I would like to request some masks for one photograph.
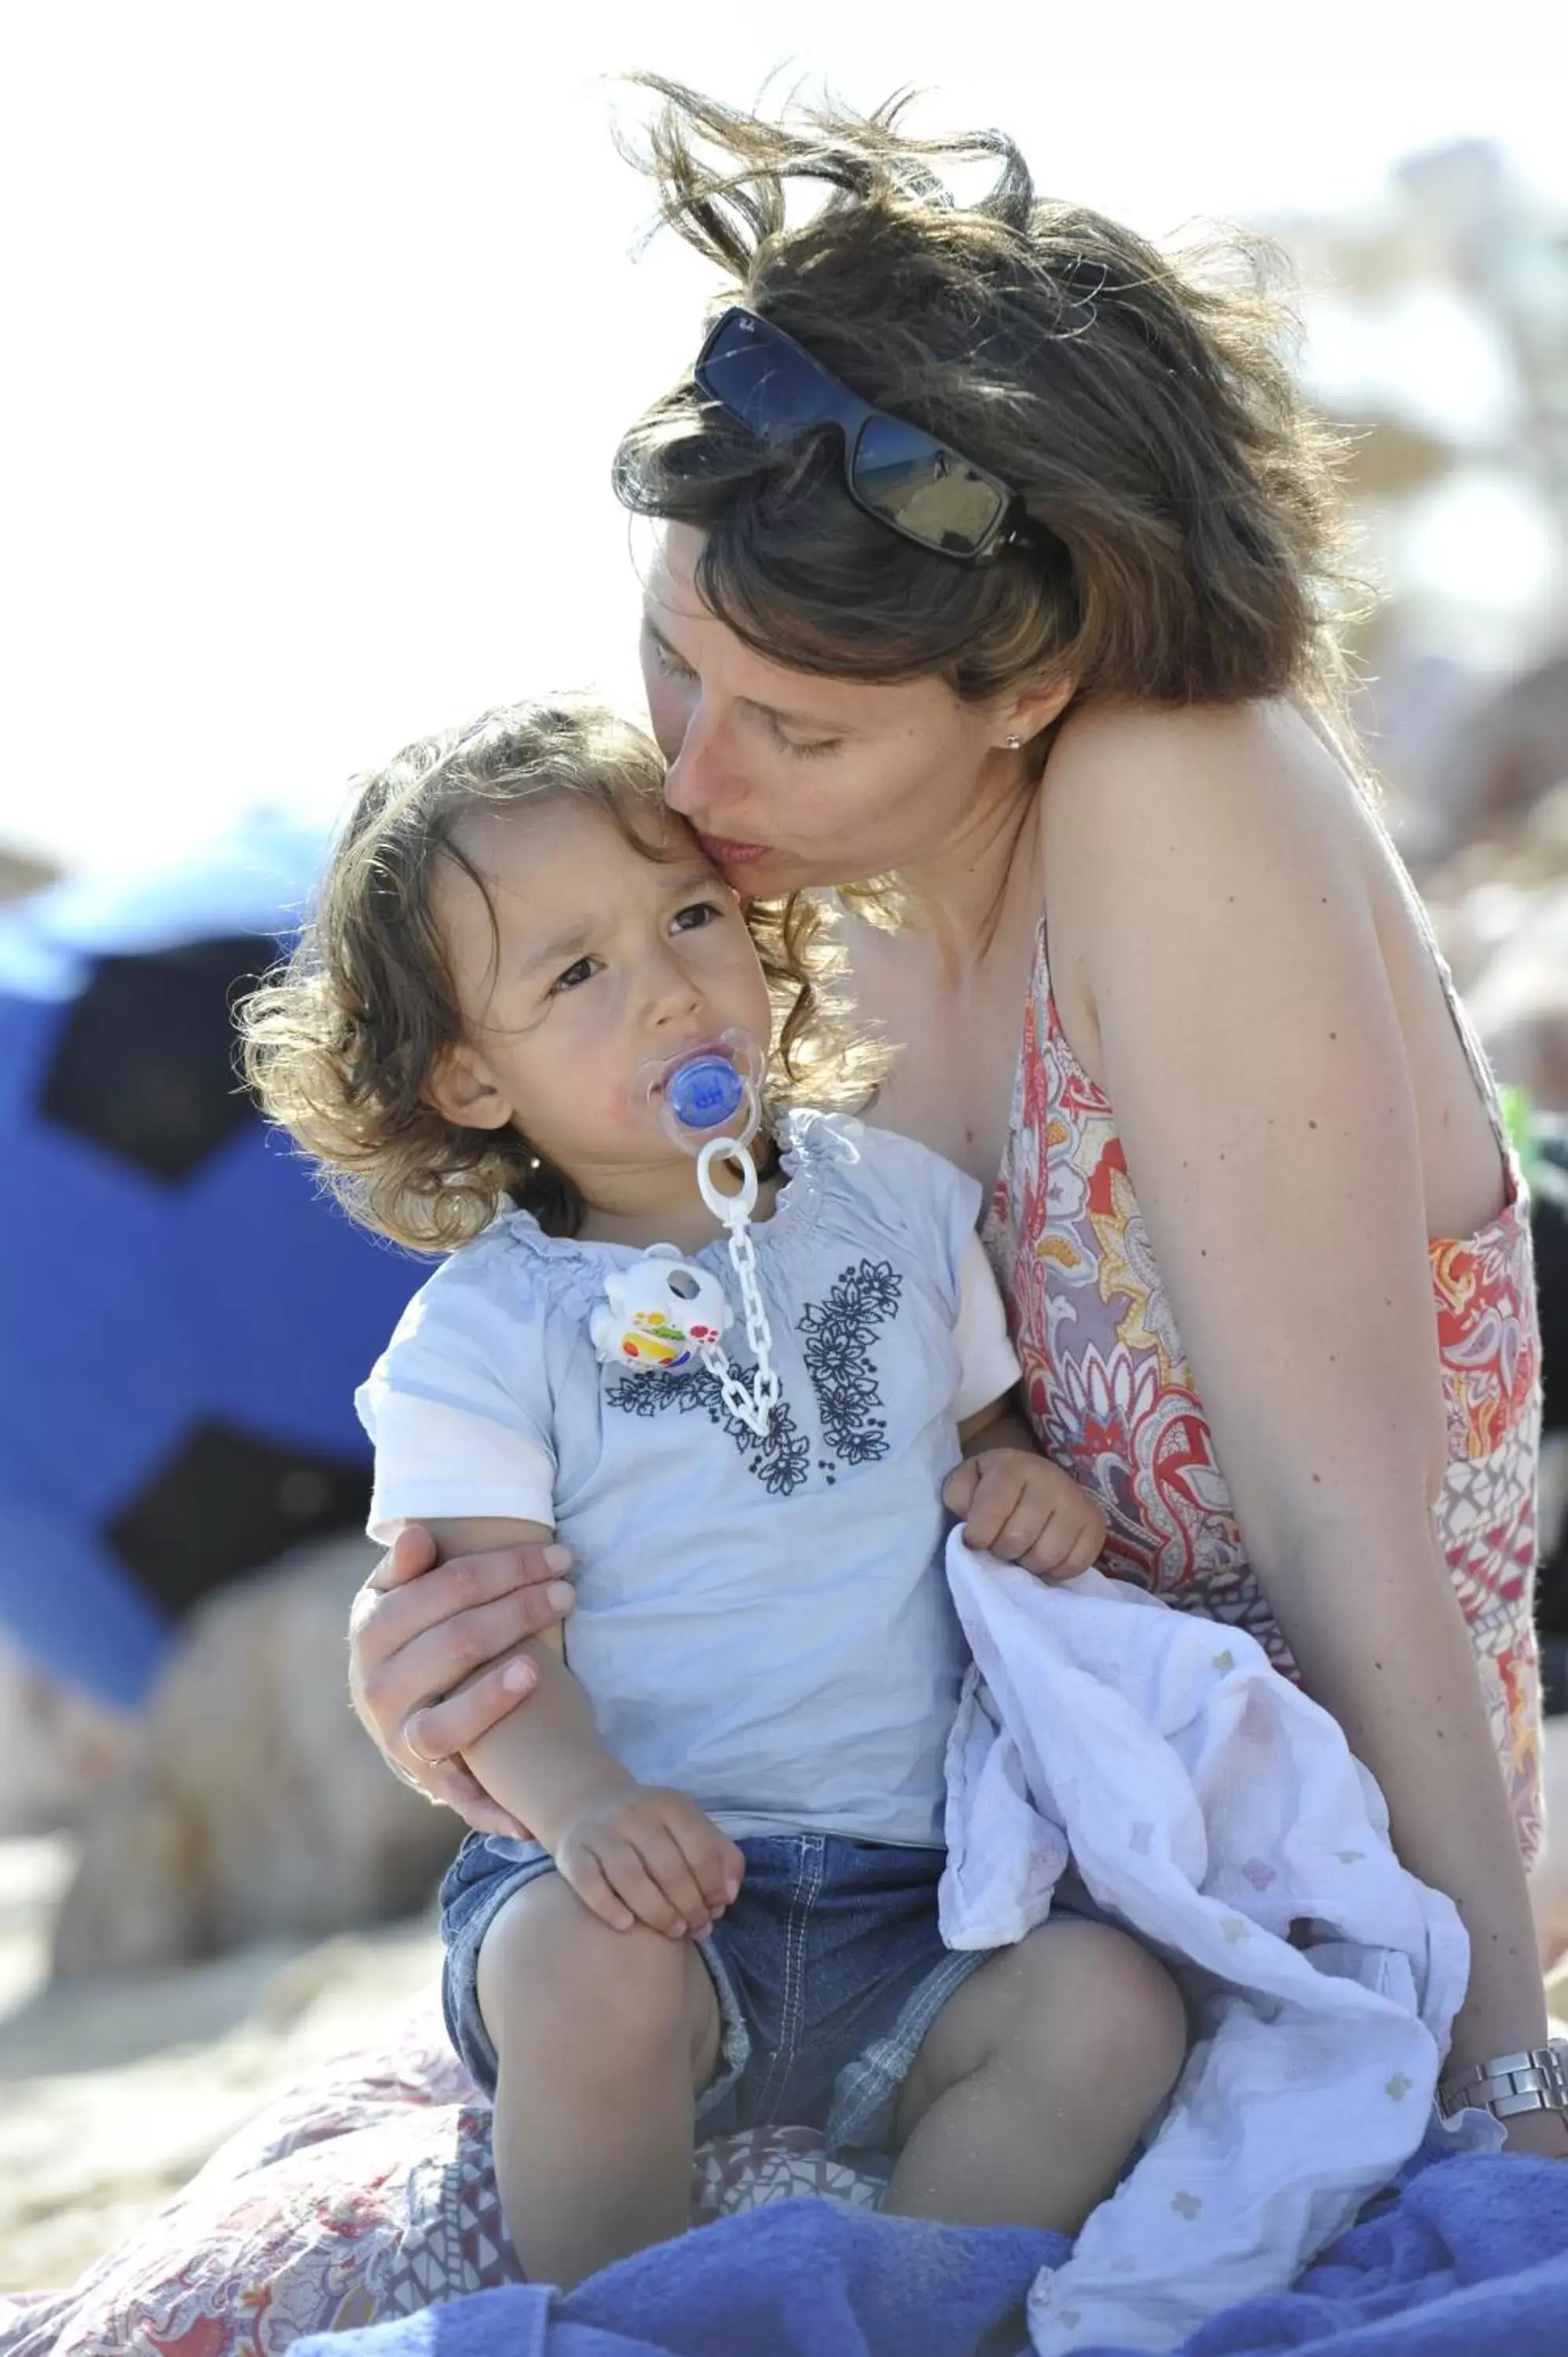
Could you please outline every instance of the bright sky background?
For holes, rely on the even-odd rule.
[[[513,695],[595,680],[629,696],[636,589],[607,469],[618,426],[691,358],[707,281],[671,238],[632,261],[647,194],[611,149],[607,75],[645,64],[745,101],[779,68],[867,105],[901,83],[932,88],[944,124],[1002,123],[1022,140],[1044,188],[1090,201],[1158,234],[1202,214],[1242,219],[1375,202],[1397,157],[1462,136],[1492,135],[1541,194],[1568,204],[1563,102],[1568,45],[1561,0],[1489,0],[1482,10],[1398,0],[1143,5],[1143,0],[778,0],[643,1],[220,0],[33,0],[0,20],[0,314],[6,356],[0,489],[0,838],[97,866],[160,857],[258,803],[331,810],[348,776],[423,731]]]

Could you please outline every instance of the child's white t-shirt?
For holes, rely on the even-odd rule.
[[[628,1372],[599,1363],[588,1330],[609,1273],[638,1259],[636,1248],[546,1237],[528,1213],[511,1212],[443,1265],[412,1303],[357,1402],[377,1449],[371,1534],[424,1518],[501,1515],[549,1524],[572,1550],[577,1598],[565,1646],[607,1748],[638,1778],[683,1790],[733,1835],[797,1830],[921,1845],[941,1842],[944,1749],[966,1655],[941,1569],[943,1480],[959,1459],[956,1424],[1004,1394],[1018,1378],[999,1295],[974,1231],[981,1189],[952,1166],[912,1141],[837,1116],[802,1113],[783,1125],[784,1184],[770,1219],[751,1230],[782,1391],[768,1436],[760,1441],[726,1411],[712,1374]],[[688,1257],[714,1273],[739,1310],[726,1247],[721,1239]],[[738,1316],[725,1340],[743,1377],[752,1372]]]

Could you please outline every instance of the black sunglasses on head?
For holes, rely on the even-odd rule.
[[[983,560],[1014,539],[1020,501],[1007,485],[920,428],[874,408],[854,394],[785,332],[739,306],[724,312],[706,339],[693,372],[699,389],[770,445],[788,442],[812,426],[833,424],[843,430],[846,487],[858,507],[921,547],[966,564]]]

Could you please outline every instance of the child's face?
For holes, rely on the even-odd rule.
[[[739,905],[681,821],[652,808],[638,826],[653,856],[645,856],[594,806],[563,794],[518,810],[474,812],[458,825],[456,844],[483,877],[490,906],[462,870],[445,861],[435,902],[464,1021],[465,1039],[431,1079],[431,1096],[446,1116],[467,1125],[498,1128],[513,1122],[537,1149],[593,1197],[594,1180],[668,1163],[677,1153],[659,1128],[637,1074],[650,1060],[670,1058],[737,1026],[767,1047],[772,1020],[768,991]]]

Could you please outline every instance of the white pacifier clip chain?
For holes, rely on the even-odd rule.
[[[728,1254],[739,1286],[747,1342],[757,1362],[751,1390],[741,1382],[719,1343],[704,1342],[700,1351],[701,1364],[717,1380],[725,1407],[758,1438],[767,1437],[781,1392],[780,1379],[773,1364],[770,1328],[757,1276],[757,1260],[748,1223],[757,1198],[759,1178],[746,1143],[722,1136],[710,1140],[698,1155],[696,1176],[704,1204],[726,1229]],[[740,1186],[733,1195],[721,1191],[712,1178],[712,1166],[715,1160],[727,1161],[739,1175]]]

